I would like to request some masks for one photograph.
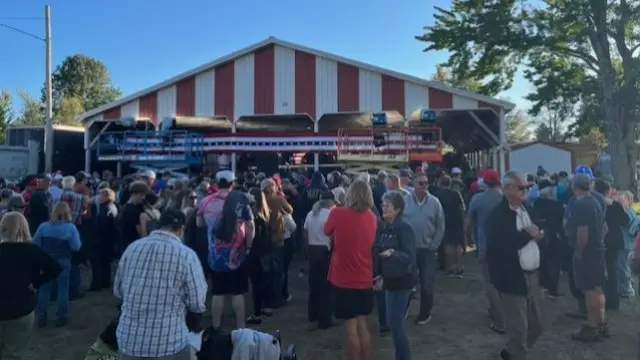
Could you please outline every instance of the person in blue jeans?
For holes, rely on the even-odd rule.
[[[52,213],[51,220],[40,225],[33,238],[33,243],[38,245],[49,255],[58,261],[62,269],[55,282],[50,282],[41,286],[38,290],[36,310],[37,323],[38,327],[45,327],[47,324],[47,310],[53,285],[56,284],[57,296],[56,300],[58,308],[57,314],[56,327],[62,327],[68,323],[68,311],[69,289],[72,273],[72,265],[71,260],[73,252],[80,250],[81,246],[80,235],[75,225],[71,222],[72,218],[70,207],[66,202],[60,202],[55,207]]]
[[[382,217],[383,221],[379,228],[373,253],[374,258],[375,286],[376,291],[383,291],[386,322],[392,335],[395,351],[395,360],[411,360],[410,342],[404,324],[410,299],[418,277],[416,263],[416,252],[415,235],[410,225],[402,219],[402,213],[405,206],[404,195],[399,192],[393,191],[383,195],[382,206]],[[383,306],[379,300],[378,307]],[[379,292],[378,299],[382,296]]]

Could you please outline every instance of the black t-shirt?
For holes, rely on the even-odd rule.
[[[49,220],[49,218],[51,211],[51,196],[49,192],[45,190],[41,189],[37,189],[33,191],[33,192],[31,197],[29,201],[28,222],[32,233],[35,233],[40,224]]]
[[[126,203],[123,208],[118,220],[118,228],[119,228],[122,245],[126,248],[132,242],[140,238],[137,228],[140,221],[140,215],[143,210],[143,206],[141,205],[130,203]]]
[[[607,250],[616,252],[621,250],[624,246],[622,229],[627,226],[629,222],[629,218],[621,204],[615,201],[608,205],[605,215],[605,219],[607,224],[608,230],[607,234],[605,236],[605,243]]]
[[[32,286],[35,289],[57,277],[61,270],[60,266],[57,261],[44,252],[39,246],[31,243],[0,243],[0,321],[17,319],[31,313],[36,307],[36,293],[28,287]]]
[[[462,231],[464,224],[464,202],[461,195],[458,191],[451,189],[445,188],[439,190],[434,194],[440,202],[443,210],[446,221],[445,222],[445,231],[448,233],[456,231]]]

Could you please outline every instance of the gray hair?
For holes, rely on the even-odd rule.
[[[512,185],[517,181],[521,182],[522,184],[526,184],[527,182],[525,174],[519,171],[515,170],[510,170],[505,173],[502,178],[502,185],[505,186]]]
[[[388,202],[392,205],[394,209],[398,210],[401,212],[403,211],[405,206],[405,202],[404,195],[399,191],[389,191],[383,195],[382,200]]]
[[[557,200],[557,194],[556,187],[554,186],[549,186],[539,191],[539,197],[542,198],[554,200]]]
[[[61,184],[63,189],[73,189],[76,183],[75,177],[73,176],[66,176],[62,179]]]
[[[362,172],[358,174],[357,179],[360,180],[365,181],[363,182],[369,183],[371,179],[370,174],[365,172]]]

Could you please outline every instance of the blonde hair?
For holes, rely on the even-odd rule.
[[[275,188],[277,185],[275,181],[269,178],[270,179],[264,179],[261,183],[261,190],[266,193],[269,194],[272,192],[271,187]]]
[[[373,197],[372,190],[368,183],[361,179],[357,179],[350,185],[346,192],[344,206],[350,208],[351,208],[359,212],[370,210],[373,206]]]
[[[31,236],[27,220],[21,212],[7,212],[0,221],[0,242],[5,242],[22,243],[31,242]]]
[[[71,210],[69,204],[66,202],[59,202],[54,208],[51,217],[51,222],[54,223],[71,222],[72,218]]]
[[[109,202],[115,202],[116,199],[115,192],[111,189],[107,187],[107,188],[100,189],[99,192],[101,194],[107,198]]]

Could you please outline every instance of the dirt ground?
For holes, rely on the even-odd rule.
[[[479,273],[473,256],[466,258],[467,272],[464,279],[449,279],[439,274],[437,296],[432,320],[428,325],[416,326],[411,321],[407,323],[415,359],[480,360],[500,358],[497,354],[505,342],[505,338],[488,330],[489,323]],[[557,300],[547,299],[548,318],[549,328],[532,350],[530,360],[636,360],[640,319],[639,299],[625,299],[619,311],[610,315],[610,320],[613,337],[607,341],[586,345],[573,342],[569,336],[581,324],[563,315],[573,309],[574,303],[569,295]],[[64,329],[47,328],[35,330],[30,351],[24,360],[82,360],[90,345],[116,312],[116,302],[110,292],[88,293],[86,297],[70,305],[71,323]],[[293,301],[258,328],[265,331],[281,330],[284,344],[293,343],[297,345],[300,360],[335,360],[344,358],[344,330],[340,325],[325,331],[312,330],[306,320],[306,278],[297,278],[294,263],[291,270]],[[376,360],[392,360],[394,355],[391,339],[378,337],[377,319],[374,314],[370,320]],[[413,303],[410,320],[417,314],[417,302]]]

